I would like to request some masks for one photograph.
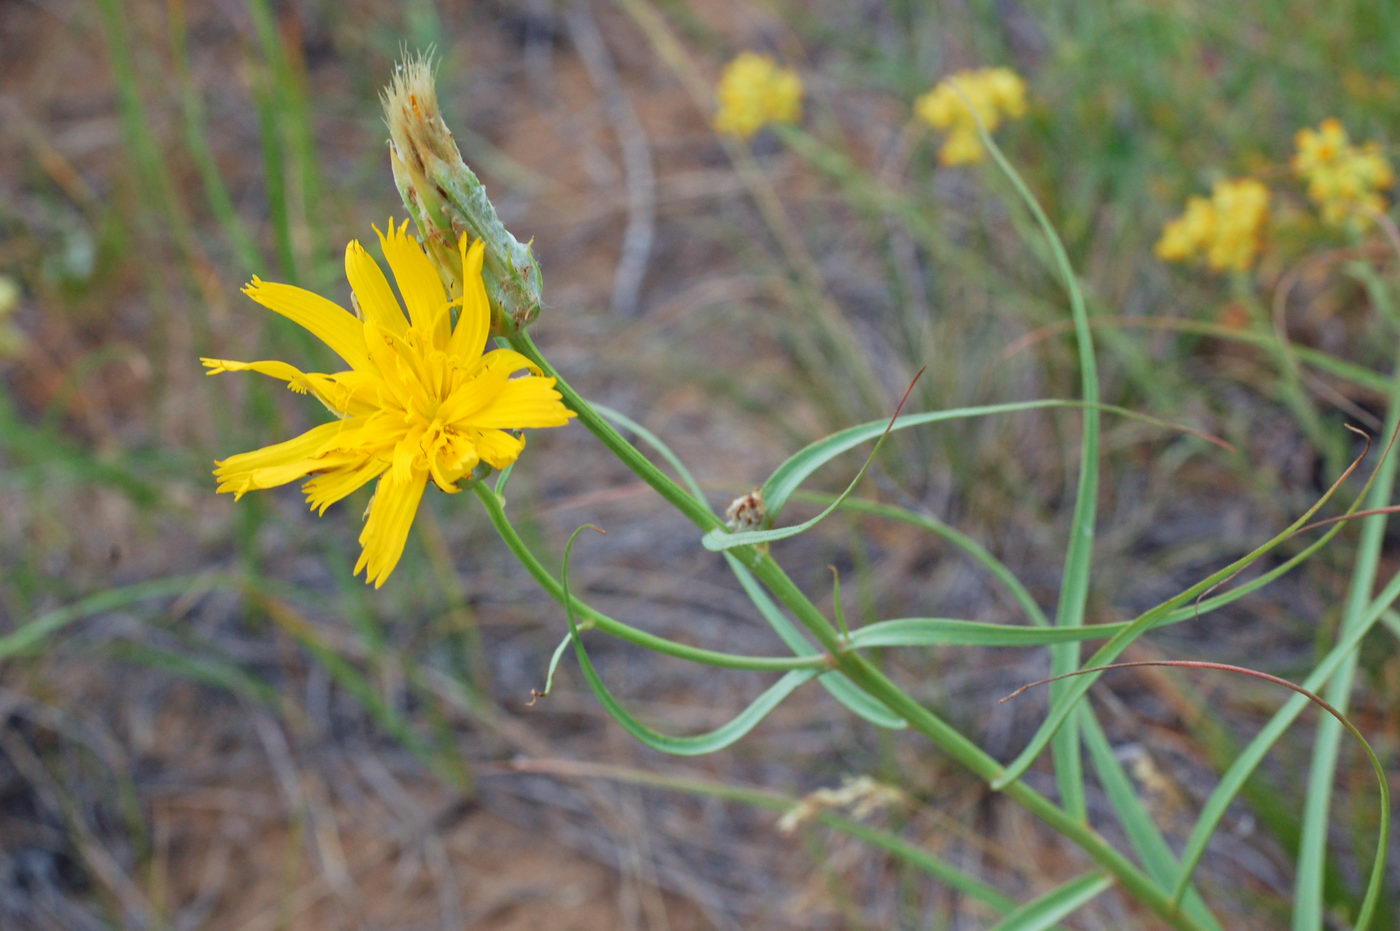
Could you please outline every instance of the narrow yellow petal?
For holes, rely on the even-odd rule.
[[[290,389],[299,393],[306,393],[305,373],[290,364],[275,360],[248,362],[200,357],[200,361],[208,370],[207,375],[244,371],[252,371],[287,383]]]
[[[365,320],[370,321],[400,336],[406,332],[409,323],[387,279],[379,265],[357,240],[353,240],[346,246],[345,261],[346,275]]]
[[[510,376],[520,371],[528,371],[537,375],[541,373],[540,369],[524,355],[514,350],[503,348],[488,352],[467,372],[459,385],[441,405],[437,416],[444,423],[458,422],[483,409],[502,391]]]
[[[527,376],[506,382],[498,394],[485,407],[459,420],[462,425],[483,429],[490,428],[505,429],[538,428],[565,425],[575,414],[563,405],[561,395],[554,389],[555,379]]]
[[[358,539],[363,549],[354,569],[355,574],[365,569],[366,581],[377,588],[381,586],[400,560],[414,518],[426,486],[427,477],[425,472],[416,472],[407,479],[398,479],[391,473],[380,478],[364,527]]]
[[[298,323],[323,341],[353,368],[364,368],[369,364],[360,324],[355,316],[330,300],[293,285],[265,282],[255,276],[243,290],[252,300]]]
[[[376,408],[377,397],[374,386],[376,382],[363,371],[348,371],[332,375],[304,372],[285,362],[270,360],[250,362],[208,358],[200,358],[210,375],[228,372],[250,371],[286,382],[289,389],[298,393],[311,393],[333,413],[340,417],[369,413]]]
[[[513,463],[519,456],[525,445],[525,439],[497,429],[473,431],[472,437],[480,457],[495,469],[503,469]]]
[[[387,234],[378,231],[382,248],[408,311],[413,326],[428,334],[436,348],[445,348],[449,337],[449,316],[445,311],[448,305],[448,298],[438,273],[418,241],[407,232],[408,220],[396,227],[391,219]]]
[[[216,463],[215,477],[219,480],[218,492],[232,492],[238,497],[250,490],[274,487],[298,479],[323,466],[319,456],[342,430],[343,422],[334,421],[313,428],[298,436],[280,443],[232,456]]]
[[[347,496],[385,471],[387,464],[384,460],[371,458],[360,462],[353,463],[315,475],[303,485],[309,507],[323,515],[329,506]]]
[[[462,307],[447,348],[449,354],[462,359],[474,359],[484,351],[491,324],[491,314],[482,276],[485,246],[484,240],[478,240],[467,249],[467,238],[464,234],[459,243],[463,267],[462,287],[463,291]]]

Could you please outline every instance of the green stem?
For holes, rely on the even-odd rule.
[[[972,772],[992,784],[1005,774],[1002,765],[967,737],[908,695],[842,638],[836,629],[769,554],[754,546],[743,546],[727,551],[742,562],[774,596],[792,612],[836,663],[836,668]],[[1174,927],[1195,929],[1200,926],[1181,913],[1164,890],[1087,824],[1021,782],[1011,782],[1002,791],[1081,848],[1116,878],[1125,889]],[[623,437],[550,365],[524,331],[517,331],[507,335],[510,345],[537,364],[549,376],[554,377],[567,406],[578,414],[580,422],[638,476],[704,531],[724,526],[721,520],[657,467]],[[530,563],[539,564],[531,556],[525,567],[552,592],[557,583],[547,570],[540,572]],[[499,499],[479,489],[478,494],[491,512],[493,503],[499,509]],[[527,550],[512,548],[524,562]]]
[[[736,655],[685,645],[644,631],[607,616],[571,596],[567,596],[577,614],[584,619],[584,626],[590,626],[615,637],[653,651],[703,664],[728,668],[762,671],[781,671],[826,667],[829,663],[825,656],[791,657],[769,657]],[[535,555],[507,518],[502,497],[479,481],[472,484],[472,489],[482,503],[491,522],[510,550],[546,592],[562,604],[567,599],[563,585]]]
[[[1325,865],[1330,803],[1343,726],[1339,720],[1327,716],[1319,723],[1309,775],[1298,855],[1293,926],[1296,931],[1315,931],[1323,926]],[[1363,518],[1360,539],[1338,635],[1339,640],[1367,622],[1367,611],[1375,587],[1387,521],[1384,515]],[[1353,651],[1345,660],[1326,688],[1323,696],[1344,715],[1347,709],[1359,651]],[[1397,473],[1397,458],[1393,454],[1384,458],[1377,468],[1377,476],[1365,507],[1381,508],[1391,504]],[[1383,436],[1390,437],[1400,426],[1400,356],[1396,357]],[[1360,275],[1374,303],[1389,317],[1393,315],[1389,293],[1378,275]]]

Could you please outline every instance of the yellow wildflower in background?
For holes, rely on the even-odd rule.
[[[19,357],[26,344],[25,338],[12,319],[14,310],[18,307],[20,296],[20,287],[14,279],[0,274],[0,359]]]
[[[293,391],[312,394],[338,418],[292,439],[217,462],[218,491],[236,494],[278,486],[310,476],[303,487],[310,507],[320,513],[375,478],[379,479],[359,540],[363,550],[354,569],[378,588],[397,565],[428,481],[449,494],[481,461],[498,470],[514,463],[526,442],[513,431],[564,425],[572,417],[550,379],[522,354],[510,349],[486,350],[492,316],[482,280],[484,242],[459,241],[464,295],[450,302],[435,267],[416,239],[390,219],[387,234],[376,231],[407,310],[406,316],[381,268],[357,240],[347,244],[345,266],[358,316],[325,298],[296,286],[252,280],[243,291],[253,300],[303,326],[334,350],[350,368],[333,374],[303,372],[282,361],[241,362],[202,358],[209,374],[247,370],[285,381]],[[454,327],[449,308],[462,305]]]
[[[748,139],[769,123],[794,123],[801,120],[803,85],[796,71],[778,66],[770,57],[746,51],[737,56],[726,66],[718,85],[717,94],[719,105],[713,124],[718,131]]]
[[[989,133],[999,126],[1004,118],[1020,118],[1027,110],[1025,81],[1012,70],[1005,68],[984,68],[957,72],[918,98],[915,103],[915,114],[932,128],[948,131],[948,136],[939,152],[940,161],[947,166],[978,162],[984,158],[985,150],[979,138],[974,110]]]
[[[1167,223],[1155,247],[1156,256],[1166,261],[1184,261],[1205,250],[1214,236],[1217,221],[1214,207],[1210,199],[1194,195],[1188,200],[1185,212],[1180,216]]]
[[[1167,261],[1183,261],[1201,255],[1212,269],[1245,271],[1252,266],[1260,248],[1264,226],[1268,217],[1269,190],[1260,182],[1250,177],[1216,182],[1209,199],[1197,196],[1189,199],[1184,213],[1167,224],[1155,247],[1156,256]]]
[[[1375,143],[1359,146],[1352,144],[1342,123],[1335,118],[1324,120],[1317,129],[1304,128],[1295,135],[1296,150],[1292,163],[1293,171],[1308,183],[1308,195],[1319,207],[1323,217],[1328,223],[1340,224],[1350,219],[1365,220],[1369,214],[1385,211],[1387,204],[1380,192],[1394,185],[1395,177],[1389,164]]]
[[[1259,250],[1264,225],[1268,217],[1269,190],[1260,182],[1251,177],[1217,182],[1212,189],[1212,202],[1216,217],[1216,226],[1206,254],[1208,265],[1214,269],[1245,270],[1252,266]]]

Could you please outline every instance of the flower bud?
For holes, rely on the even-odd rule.
[[[483,279],[493,307],[500,313],[494,319],[495,329],[524,328],[538,316],[542,283],[539,269],[529,244],[519,242],[502,224],[479,179],[464,162],[451,132],[439,113],[431,59],[421,56],[400,62],[382,100],[390,132],[390,161],[397,188],[439,270],[450,279],[456,275],[455,244],[462,231],[486,242]],[[461,294],[460,281],[447,281],[454,294]]]

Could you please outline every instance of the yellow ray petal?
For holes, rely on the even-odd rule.
[[[555,379],[535,376],[527,376],[506,382],[497,395],[481,409],[459,420],[462,425],[483,429],[491,428],[504,429],[534,428],[560,426],[576,415],[563,405],[561,395],[554,389]]]
[[[369,413],[377,407],[376,381],[362,371],[348,371],[331,375],[303,372],[287,363],[275,360],[249,362],[201,357],[200,362],[209,370],[206,374],[211,375],[229,372],[250,371],[286,382],[289,389],[298,393],[311,393],[333,413],[340,417]]]
[[[330,505],[342,499],[385,471],[388,463],[381,459],[372,458],[315,475],[303,485],[309,507],[322,515]]]
[[[449,354],[462,359],[474,359],[484,351],[491,324],[491,314],[482,276],[485,246],[484,240],[478,240],[467,249],[467,238],[464,234],[459,243],[463,267],[462,287],[463,291],[462,307],[447,348]]]
[[[449,337],[449,316],[445,311],[448,305],[448,298],[435,268],[418,241],[407,232],[407,220],[397,227],[390,219],[388,234],[382,233],[376,228],[384,254],[389,263],[413,326],[428,334],[436,348],[445,348]]]
[[[321,459],[321,454],[341,431],[344,421],[334,421],[313,428],[298,436],[280,443],[232,456],[216,463],[215,477],[219,480],[218,492],[232,492],[238,497],[250,490],[274,487],[300,478],[326,464]]]
[[[391,473],[380,478],[364,527],[358,539],[363,549],[353,571],[357,574],[363,569],[366,573],[366,581],[378,589],[400,561],[407,537],[426,486],[427,474],[420,471],[405,479],[398,479]]]
[[[380,266],[357,240],[353,240],[346,246],[345,261],[346,275],[365,320],[373,322],[389,331],[401,336],[407,331],[408,322]]]
[[[472,431],[472,437],[480,457],[495,469],[504,469],[516,460],[525,446],[525,439],[500,430],[492,429]]]
[[[437,416],[444,423],[458,422],[483,409],[502,391],[510,376],[520,371],[528,371],[538,375],[542,371],[524,355],[514,350],[502,348],[487,353],[473,367],[467,371],[456,388],[442,404]]]
[[[323,341],[353,368],[359,369],[369,366],[360,324],[355,316],[330,300],[293,285],[265,282],[255,276],[242,291],[256,302],[298,323]]]

